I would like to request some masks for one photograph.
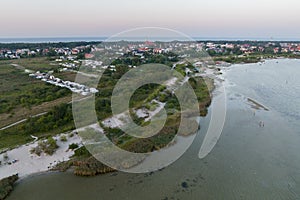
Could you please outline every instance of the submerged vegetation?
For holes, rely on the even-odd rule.
[[[52,170],[57,171],[61,171],[63,172],[71,168],[73,169],[73,173],[76,175],[81,176],[94,176],[100,174],[102,174],[115,171],[115,170],[111,168],[106,166],[93,157],[87,149],[83,146],[78,149],[75,150],[75,153],[73,157],[68,161],[62,162],[56,165]]]

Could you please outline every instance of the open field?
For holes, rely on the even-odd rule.
[[[31,107],[30,109],[26,108],[27,107],[16,108],[11,111],[11,113],[6,113],[0,114],[0,128],[2,128],[18,121],[29,118],[31,116],[33,116],[50,111],[54,106],[57,106],[61,104],[62,103],[67,103],[71,101],[72,99],[71,95],[54,100],[50,102],[45,102],[39,105]]]
[[[10,61],[4,61],[0,62],[0,117],[1,121],[0,124],[0,128],[4,123],[2,121],[5,116],[1,116],[2,114],[7,115],[12,118],[16,115],[20,114],[16,112],[21,109],[23,114],[26,107],[28,111],[35,107],[44,103],[45,102],[50,102],[63,97],[70,96],[71,92],[67,89],[56,87],[36,79],[29,77],[23,68],[28,69],[33,69],[38,70],[38,66],[33,66],[28,63],[39,63],[36,65],[41,65],[41,69],[49,68],[48,61],[45,59],[37,58],[35,62],[34,59],[28,59],[29,61],[18,60]],[[37,112],[33,112],[33,114],[37,114]],[[32,114],[27,111],[26,113]]]
[[[53,61],[46,57],[40,57],[38,58],[29,58],[23,59],[11,60],[10,62],[14,64],[17,64],[26,68],[34,71],[45,71],[54,70],[58,69],[59,65]]]
[[[44,116],[32,117],[41,114],[48,116],[46,113],[51,112],[55,106],[58,106],[64,103],[68,103],[72,100],[71,91],[65,88],[61,88],[30,77],[28,73],[25,72],[25,68],[33,71],[54,70],[58,69],[58,66],[52,65],[47,58],[33,58],[31,59],[25,59],[4,61],[0,61],[0,129],[4,127],[22,120],[30,119],[29,122],[25,122],[17,125],[6,130],[0,130],[1,146],[4,147],[10,147],[28,142],[32,140],[29,134],[24,135],[24,134],[28,128],[24,130],[19,129],[25,124],[32,123],[33,118],[37,118],[36,121]],[[55,128],[49,132],[49,134],[59,132],[65,129],[65,127],[74,126],[71,124],[64,124],[64,128],[57,130]],[[62,79],[65,75],[71,79],[74,77],[74,73],[66,74],[68,73],[60,73]],[[48,134],[47,130],[43,133],[37,133],[40,135]]]
[[[72,115],[71,104],[62,104],[53,107],[48,113],[43,115],[35,117],[30,118],[22,123],[16,125],[7,129],[0,131],[0,151],[9,148],[13,148],[17,146],[25,144],[33,141],[34,139],[32,135],[39,138],[45,138],[69,131],[75,129]]]

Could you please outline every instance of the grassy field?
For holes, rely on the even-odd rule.
[[[46,58],[38,58],[34,59],[24,59],[9,61],[1,61],[0,64],[0,128],[15,120],[15,121],[20,120],[20,116],[24,117],[41,113],[47,111],[49,107],[70,101],[71,92],[67,89],[54,86],[33,78],[29,77],[22,67],[29,69],[39,70],[52,69],[57,69],[57,66],[52,66]],[[14,66],[11,64],[16,64],[19,66]],[[65,74],[61,74],[62,79]],[[67,74],[68,77],[72,75]],[[42,111],[40,113],[36,110]]]
[[[62,79],[66,81],[70,81],[74,82],[76,78],[77,73],[68,71],[64,71],[66,72],[54,73],[55,78],[56,77]]]
[[[51,136],[66,132],[75,129],[72,113],[72,104],[60,104],[60,105],[52,107],[49,112],[43,115],[36,117],[30,117],[24,122],[17,125],[4,130],[0,131],[0,151],[7,148],[13,148],[20,145],[30,142],[34,140],[31,135],[41,138],[47,138]]]
[[[59,65],[54,61],[53,61],[46,57],[40,57],[38,58],[30,58],[13,60],[9,61],[13,64],[17,64],[31,70],[35,71],[39,71],[43,72],[44,71],[55,70],[59,68]]]
[[[67,89],[58,87],[30,77],[25,71],[25,69],[29,69],[33,71],[40,71],[57,70],[58,66],[50,63],[52,62],[46,58],[33,58],[31,59],[24,59],[5,61],[0,61],[0,128],[4,127],[24,119],[29,119],[36,115],[43,113],[45,114],[50,111],[56,106],[58,106],[64,103],[69,103],[72,99],[72,93]],[[0,141],[2,147],[10,147],[30,141],[33,139],[28,134],[25,136],[21,134],[24,132],[18,129],[22,124],[8,129],[0,131]],[[74,79],[74,73],[60,73],[60,78],[66,78],[70,80]],[[61,131],[64,129],[68,129],[68,126],[74,126],[71,124],[67,124],[62,129],[57,131]],[[55,130],[49,132],[49,134],[56,132]],[[43,135],[45,133],[39,133],[39,135]],[[48,134],[46,130],[45,134]]]
[[[10,111],[12,112],[8,113],[4,113],[0,114],[0,128],[4,127],[24,119],[27,119],[28,117],[37,115],[45,113],[49,111],[55,106],[57,106],[63,103],[66,103],[71,102],[72,98],[70,95],[69,96],[63,97],[49,102],[45,102],[39,105],[35,106],[34,106],[29,109],[25,107],[17,107]]]

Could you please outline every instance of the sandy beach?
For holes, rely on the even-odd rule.
[[[53,167],[56,163],[64,161],[69,160],[69,157],[73,155],[74,151],[68,149],[69,145],[73,143],[79,144],[81,143],[81,139],[78,135],[74,134],[73,137],[69,137],[69,134],[61,134],[53,138],[57,140],[57,144],[59,147],[56,152],[52,155],[47,155],[43,153],[39,156],[30,153],[30,150],[38,145],[37,140],[36,142],[24,145],[12,150],[8,151],[5,153],[0,154],[0,159],[1,163],[0,168],[0,179],[16,174],[18,174],[21,179],[29,175],[33,174],[47,171]],[[64,135],[67,137],[67,141],[65,142],[60,141],[60,137]],[[7,155],[8,159],[4,159],[5,155]]]

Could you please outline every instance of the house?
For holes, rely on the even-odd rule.
[[[85,59],[90,59],[94,57],[94,56],[95,55],[86,53],[85,55]]]

